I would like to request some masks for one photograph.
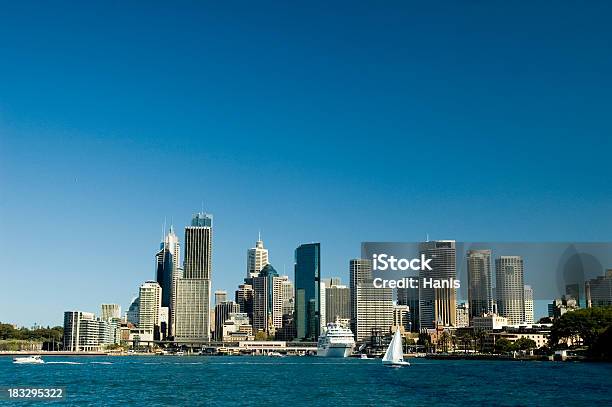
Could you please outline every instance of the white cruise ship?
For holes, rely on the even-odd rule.
[[[352,352],[355,343],[352,331],[336,322],[334,323],[328,323],[324,331],[318,338],[317,351],[317,356],[330,357],[348,357]]]

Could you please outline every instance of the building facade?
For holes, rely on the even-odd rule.
[[[600,276],[595,279],[592,279],[585,282],[585,291],[586,303],[588,308],[595,307],[612,305],[612,269],[607,269],[605,276]]]
[[[524,313],[525,311],[524,320],[525,324],[534,324],[534,309],[533,290],[530,285],[524,285]]]
[[[318,337],[320,332],[320,277],[321,273],[320,260],[320,243],[301,244],[295,251],[294,277],[295,283],[295,321],[297,336],[300,339],[315,341]]]
[[[101,304],[101,319],[107,321],[115,319],[120,319],[121,317],[121,306],[117,304]]]
[[[148,281],[141,285],[139,291],[139,324],[138,326],[142,332],[141,336],[141,340],[151,340],[155,339],[155,331],[159,332],[160,322],[160,310],[161,306],[162,290],[159,284],[155,281]]]
[[[247,250],[247,262],[246,279],[250,278],[257,277],[262,269],[269,263],[269,259],[268,250],[264,248],[264,244],[261,238],[260,234],[256,243],[255,247],[251,248]]]
[[[525,311],[524,286],[524,266],[522,257],[518,256],[501,256],[495,260],[496,278],[496,294],[498,310],[499,315],[507,318],[510,324],[515,325],[524,323]]]
[[[349,287],[340,284],[336,285],[335,284],[325,288],[325,297],[326,317],[328,322],[333,322],[337,319],[351,319],[351,312],[350,299],[351,299]]]
[[[492,284],[491,250],[469,250],[467,253],[468,292],[468,302],[470,314],[470,319],[476,316],[481,316],[489,313],[494,312]]]
[[[456,288],[427,288],[420,284],[419,289],[419,319],[420,329],[432,329],[438,326],[456,326]],[[420,254],[425,256],[426,259],[431,259],[430,266],[433,270],[419,270],[419,279],[421,282],[426,278],[442,280],[456,279],[456,254],[455,241],[449,240],[440,240],[438,241],[430,241],[419,244],[419,248]]]
[[[201,213],[196,213],[193,218],[190,226],[185,227],[185,256],[183,277],[177,281],[177,296],[175,334],[175,340],[197,340],[206,341],[210,340],[210,318],[211,310],[210,305],[211,293],[212,245],[212,215]]]

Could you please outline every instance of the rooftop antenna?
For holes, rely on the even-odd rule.
[[[259,230],[258,233],[258,241],[261,241],[261,230]]]
[[[204,214],[204,203],[202,199],[201,204],[201,213]]]
[[[426,242],[429,242],[429,235],[430,234],[426,233]]]

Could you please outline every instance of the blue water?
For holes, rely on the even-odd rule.
[[[545,362],[485,361],[444,361],[412,359],[410,367],[395,369],[383,367],[379,360],[341,359],[325,359],[313,357],[272,358],[260,356],[225,357],[129,356],[125,357],[47,357],[45,365],[14,365],[11,358],[0,356],[0,387],[14,386],[65,387],[67,396],[62,403],[74,405],[204,406],[263,405],[309,406],[378,405],[410,406],[415,405],[527,405],[550,406],[587,405],[612,405],[612,364]],[[0,400],[3,405],[42,405],[48,402],[19,402]]]

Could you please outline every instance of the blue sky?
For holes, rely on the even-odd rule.
[[[260,228],[275,268],[292,276],[293,250],[300,242],[321,241],[323,275],[348,277],[348,260],[359,255],[360,241],[413,241],[425,238],[483,241],[612,241],[612,125],[610,121],[612,78],[612,5],[608,2],[511,3],[469,1],[426,5],[407,2],[270,3],[237,2],[212,6],[203,2],[163,3],[5,3],[0,16],[0,241],[1,253],[0,320],[26,324],[60,324],[64,309],[98,310],[101,302],[118,302],[125,308],[141,282],[154,277],[154,256],[165,217],[180,231],[202,204],[215,217],[213,288],[233,290],[245,273],[245,256]]]

